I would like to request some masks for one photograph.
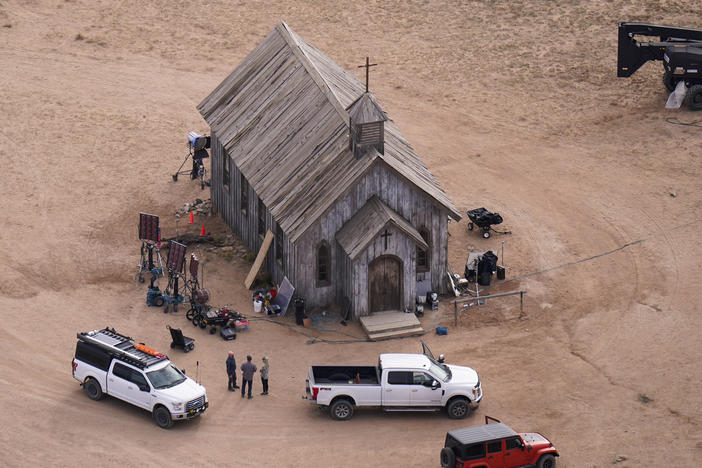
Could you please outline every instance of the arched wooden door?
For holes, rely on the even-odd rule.
[[[383,256],[376,259],[369,264],[369,268],[368,279],[369,277],[370,309],[371,313],[380,311],[393,310],[400,310],[402,279],[402,266],[401,262],[398,258],[390,256]]]

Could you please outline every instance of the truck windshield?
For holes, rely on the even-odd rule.
[[[172,387],[179,384],[187,378],[172,364],[169,365],[159,370],[147,372],[147,376],[154,388],[159,389]]]
[[[431,371],[433,375],[441,379],[442,381],[447,382],[450,380],[450,375],[443,367],[439,365],[434,362],[431,362],[430,367],[430,371]]]

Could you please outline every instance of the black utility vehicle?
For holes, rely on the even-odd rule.
[[[671,93],[682,80],[687,88],[686,101],[691,110],[702,110],[702,29],[690,29],[634,22],[620,22],[618,26],[618,77],[629,77],[648,61],[659,60],[663,62],[664,71],[663,78],[663,84]]]

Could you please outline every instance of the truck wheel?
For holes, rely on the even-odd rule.
[[[687,104],[691,110],[702,110],[702,85],[698,84],[690,87],[687,94]]]
[[[332,403],[330,407],[330,414],[333,419],[338,420],[348,420],[352,417],[353,413],[353,405],[348,400],[344,399],[339,399]]]
[[[546,455],[541,456],[537,464],[537,468],[555,468],[556,466],[556,460],[554,455],[552,454],[544,454]]]
[[[454,451],[449,447],[444,447],[440,453],[440,464],[442,468],[454,468],[456,463],[456,459]]]
[[[155,421],[158,426],[164,429],[168,429],[172,427],[174,423],[171,417],[169,410],[162,406],[157,406],[153,412],[153,417]]]
[[[664,85],[669,92],[671,92],[675,90],[677,83],[673,78],[673,73],[669,71],[665,71],[663,75],[662,80]]]
[[[88,378],[84,383],[83,388],[87,396],[91,399],[96,401],[102,399],[104,396],[100,384],[96,380],[92,378]]]
[[[467,399],[463,398],[456,398],[451,400],[447,406],[447,413],[449,418],[454,419],[463,419],[468,415],[469,411],[469,403]]]

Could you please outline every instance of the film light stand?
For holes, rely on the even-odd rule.
[[[179,175],[189,175],[192,180],[200,178],[201,188],[204,191],[205,183],[205,178],[206,170],[202,159],[210,157],[206,149],[210,147],[210,137],[192,131],[188,133],[188,146],[189,152],[176,172],[172,176],[173,181],[176,182]],[[192,166],[191,170],[182,170],[189,158],[192,158]]]
[[[168,258],[166,264],[168,271],[169,280],[168,285],[163,295],[165,300],[166,306],[163,313],[168,313],[171,304],[173,307],[173,311],[177,311],[178,304],[183,302],[184,297],[180,294],[179,287],[179,283],[180,277],[185,275],[184,269],[186,246],[175,241],[170,241]]]
[[[163,260],[160,251],[160,239],[159,216],[145,213],[140,213],[139,230],[139,238],[142,242],[140,252],[140,262],[138,266],[138,270],[135,276],[135,281],[144,282],[143,275],[145,271],[149,271],[153,277],[163,274]],[[152,286],[154,279],[152,278]]]

